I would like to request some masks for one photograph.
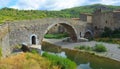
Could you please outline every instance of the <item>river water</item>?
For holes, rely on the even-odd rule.
[[[62,48],[54,44],[49,43],[47,42],[43,42],[42,47],[42,48],[44,51],[55,52],[53,53],[63,57],[67,58],[77,63],[78,67],[77,65],[77,69],[120,69],[120,62],[115,60],[114,60],[104,57],[93,54],[95,53],[83,52],[78,50],[65,48]]]
[[[90,57],[90,59],[88,59],[87,55],[86,57],[82,56],[81,57],[79,56],[78,55],[79,59],[79,61],[77,57],[75,61],[78,65],[77,68],[78,69],[120,69],[120,63],[118,63],[114,61],[110,60],[112,61],[108,61],[108,59],[106,62],[106,59],[102,59],[95,57]],[[69,58],[64,51],[60,53],[53,53],[49,52],[50,54],[54,54],[65,58]],[[44,52],[43,50],[42,53]]]

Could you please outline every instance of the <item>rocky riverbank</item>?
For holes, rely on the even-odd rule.
[[[120,61],[120,49],[117,47],[120,45],[116,44],[113,44],[101,42],[92,41],[88,42],[79,42],[75,43],[71,42],[63,42],[63,39],[45,39],[42,41],[47,41],[48,42],[59,46],[63,48],[75,49],[73,48],[76,46],[78,46],[83,45],[92,47],[96,45],[94,44],[100,44],[101,43],[107,48],[107,52],[101,53],[91,52],[94,53],[97,55],[106,57],[112,59],[119,61]]]

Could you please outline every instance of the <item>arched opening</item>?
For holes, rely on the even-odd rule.
[[[75,28],[71,25],[66,23],[58,23],[54,24],[53,24],[49,26],[45,32],[45,34],[48,33],[49,30],[57,24],[61,24],[59,25],[62,26],[66,29],[66,30],[69,36],[73,42],[77,42],[77,37]],[[58,27],[58,29],[59,29],[59,28]]]
[[[91,31],[87,31],[84,36],[84,38],[88,39],[92,39],[93,37],[93,35]]]
[[[32,45],[36,45],[36,38],[37,37],[33,36],[32,35],[31,40]]]
[[[30,37],[30,45],[37,45],[38,43],[37,39],[37,35],[36,34],[32,34]]]

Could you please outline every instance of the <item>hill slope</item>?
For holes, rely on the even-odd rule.
[[[66,9],[64,9],[60,11],[48,11],[34,10],[20,10],[8,8],[4,8],[0,10],[0,23],[4,23],[6,21],[22,20],[33,19],[46,18],[50,17],[54,18],[59,17],[66,18],[70,18],[79,17],[79,14],[82,13],[91,13],[96,9],[103,8],[101,9],[111,10],[115,10],[120,8],[120,6],[105,5],[97,4],[93,4],[95,5],[90,5],[77,7]]]

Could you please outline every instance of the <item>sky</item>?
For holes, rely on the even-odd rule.
[[[80,6],[89,5],[98,3],[108,5],[115,5],[119,6],[120,4],[120,0],[0,0],[0,8],[6,7],[18,9],[23,10],[59,10],[69,8]]]

